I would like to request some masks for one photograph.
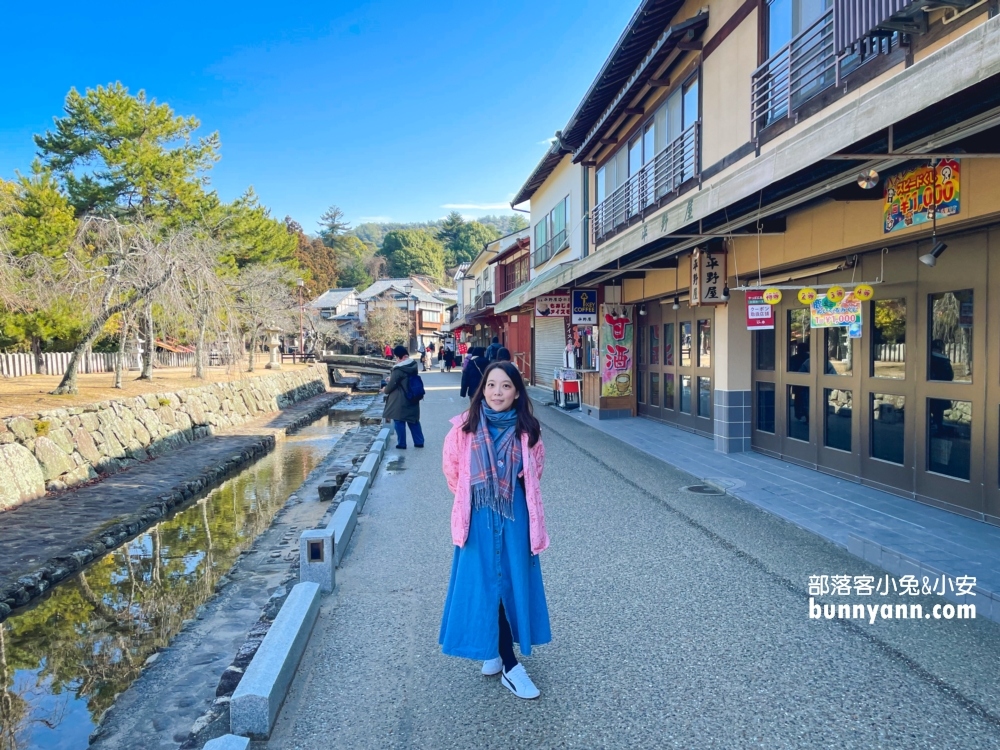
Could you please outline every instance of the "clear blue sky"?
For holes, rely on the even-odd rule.
[[[35,150],[30,136],[49,128],[71,86],[84,89],[116,81],[171,105],[178,114],[198,116],[205,132],[220,131],[222,159],[211,172],[212,186],[228,201],[252,184],[278,219],[291,214],[310,232],[326,206],[338,203],[353,224],[375,216],[405,221],[440,218],[456,205],[467,216],[495,213],[510,200],[544,152],[543,141],[565,124],[633,13],[638,0],[513,0],[507,3],[382,1],[378,2],[292,0],[279,3],[177,2],[161,13],[157,3],[107,6],[58,0],[53,4],[8,3],[4,11],[5,58],[23,62],[18,73],[8,68],[0,111],[0,177],[11,178],[16,170],[27,171]]]

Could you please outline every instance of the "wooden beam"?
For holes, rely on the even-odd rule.
[[[646,83],[651,87],[670,87],[670,78],[668,77],[666,78],[652,78]]]
[[[618,143],[618,138],[603,138],[598,142],[602,145],[613,145]]]
[[[628,107],[623,110],[623,114],[627,116],[638,115],[642,115],[646,112],[640,107]]]
[[[681,41],[676,44],[677,49],[683,50],[696,51],[701,50],[703,46],[701,41]]]

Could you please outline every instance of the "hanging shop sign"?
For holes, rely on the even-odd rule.
[[[797,296],[799,302],[804,305],[811,305],[816,298],[817,294],[815,290],[807,287],[799,290]]]
[[[727,275],[726,266],[726,253],[721,251],[712,252],[696,248],[692,254],[691,267],[690,306],[724,304],[727,300],[723,298],[723,291],[726,286]]]
[[[848,293],[838,302],[834,302],[825,296],[816,298],[810,306],[811,327],[816,328],[845,327],[850,329],[854,325],[860,334],[862,319],[862,304],[852,293]]]
[[[771,287],[764,290],[762,294],[762,298],[765,303],[773,306],[779,304],[782,299],[782,292],[778,288]]]
[[[935,213],[937,219],[958,215],[960,211],[960,161],[945,158],[934,167],[926,165],[901,171],[886,178],[884,189],[883,226],[885,234],[932,221]]]
[[[868,284],[859,284],[854,288],[853,293],[855,298],[861,301],[867,301],[872,299],[874,295],[874,290],[872,286]]]
[[[536,299],[535,313],[536,317],[570,317],[571,313],[571,296],[567,293],[560,294],[542,295]]]
[[[597,289],[574,289],[572,292],[572,314],[571,323],[578,324],[593,325],[597,323]]]
[[[634,341],[633,305],[600,305],[601,321],[599,345],[601,350],[601,394],[605,397],[631,396],[633,392],[632,372]]]
[[[843,287],[834,285],[827,290],[826,296],[828,300],[834,303],[840,303],[844,298],[846,293]]]
[[[774,329],[775,324],[774,307],[763,300],[763,291],[747,291],[746,296],[747,318],[747,330]]]

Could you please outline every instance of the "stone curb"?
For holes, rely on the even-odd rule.
[[[231,734],[227,734],[209,741],[204,746],[203,750],[248,750],[250,741],[248,737],[242,737]]]
[[[353,479],[346,492],[345,499],[356,503],[358,508],[358,513],[362,512],[369,493],[371,478],[366,476],[359,475]]]
[[[330,522],[326,528],[333,533],[333,550],[334,566],[339,567],[350,539],[356,526],[358,511],[357,503],[350,500],[344,500],[339,505],[333,515]]]
[[[913,575],[921,582],[925,576],[931,581],[939,580],[944,576],[951,578],[967,574],[968,572],[948,573],[887,547],[850,532],[848,536],[848,552],[868,562],[881,568],[894,576]],[[957,596],[955,592],[946,590],[942,598],[956,604],[974,604],[976,608],[976,616],[986,618],[1000,623],[1000,594],[984,589],[977,585],[973,587],[976,596]]]
[[[377,450],[368,454],[363,461],[358,471],[359,476],[368,478],[370,479],[374,477],[380,462],[381,456]]]
[[[300,536],[299,577],[300,581],[317,583],[324,593],[331,593],[336,585],[335,565],[336,566],[334,531],[328,527],[323,529],[306,529]]]
[[[203,471],[200,475],[183,481],[121,521],[107,526],[93,537],[80,540],[78,547],[67,554],[51,558],[30,573],[18,577],[14,580],[0,581],[0,623],[10,616],[12,610],[24,606],[61,581],[73,575],[93,561],[137,536],[192,498],[217,486],[231,475],[268,454],[276,445],[275,435],[263,435],[238,454],[234,454],[223,463]],[[312,422],[328,410],[332,400],[338,401],[345,397],[345,392],[316,397],[317,404],[281,428],[288,434]]]
[[[319,612],[321,594],[319,585],[310,582],[296,584],[292,590],[237,687],[230,702],[230,726],[233,734],[265,740],[269,735],[305,648]]]

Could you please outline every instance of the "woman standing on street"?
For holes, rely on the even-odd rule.
[[[456,494],[450,520],[455,551],[439,637],[444,654],[484,661],[482,675],[501,675],[501,683],[519,698],[536,699],[540,693],[514,655],[513,644],[516,640],[523,655],[530,656],[532,646],[550,642],[551,632],[538,554],[549,546],[539,484],[544,465],[544,445],[521,376],[510,362],[496,362],[489,366],[467,412],[450,420],[453,426],[445,440],[442,465],[450,490]]]
[[[463,370],[460,393],[460,397],[464,398],[468,395],[470,399],[474,397],[484,376],[486,370],[489,364],[485,356],[485,347],[473,347],[463,365]]]

